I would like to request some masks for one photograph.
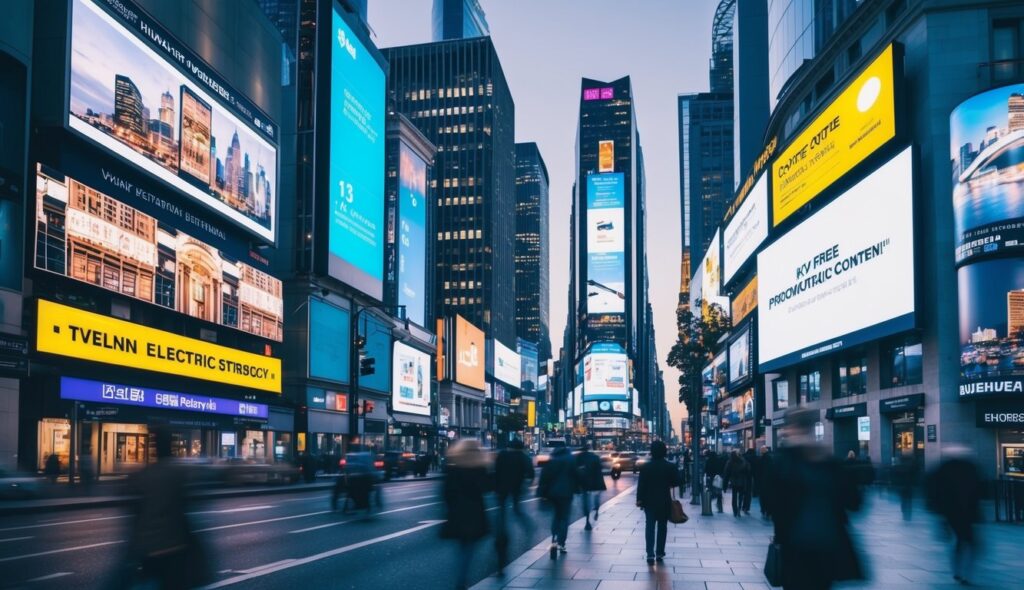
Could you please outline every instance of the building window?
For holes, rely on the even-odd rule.
[[[882,376],[882,387],[895,387],[921,384],[923,380],[923,351],[920,336],[916,334],[895,339],[883,345],[881,362]]]
[[[1020,60],[1024,54],[1021,31],[1024,19],[1002,19],[993,22],[992,37],[992,53],[994,81],[1003,82],[1014,80],[1019,77],[1021,68]]]
[[[856,353],[851,355],[840,357],[837,369],[837,385],[834,389],[834,398],[840,398],[867,392],[867,367],[866,358],[863,353]]]
[[[820,371],[813,371],[806,373],[801,373],[798,380],[799,384],[799,388],[800,400],[804,403],[820,400]]]

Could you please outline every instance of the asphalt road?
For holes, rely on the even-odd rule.
[[[445,514],[440,480],[400,482],[383,486],[383,509],[372,517],[344,515],[330,511],[329,492],[313,491],[197,502],[190,508],[192,523],[216,571],[214,587],[257,588],[454,588],[457,559],[456,544],[440,539],[439,530]],[[0,518],[0,588],[101,588],[124,561],[130,519],[123,509],[108,508]],[[541,511],[532,489],[523,508],[536,525],[533,530],[511,527],[510,560],[515,558],[548,537],[550,513]],[[480,542],[470,570],[470,585],[497,570],[492,537]],[[606,477],[605,501],[629,488],[635,482],[631,474],[615,482]],[[492,523],[497,514],[492,497],[487,502]],[[572,520],[583,516],[576,503]]]

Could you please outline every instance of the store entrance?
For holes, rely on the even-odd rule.
[[[908,412],[894,417],[892,424],[892,441],[893,465],[902,464],[909,464],[914,465],[916,470],[920,470],[924,463],[924,427],[919,418],[920,410],[916,412]]]
[[[139,467],[146,464],[148,453],[148,435],[144,434],[124,433],[116,433],[116,446],[114,460],[114,468],[119,471],[121,470]]]

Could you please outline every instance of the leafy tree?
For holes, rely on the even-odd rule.
[[[718,340],[732,328],[730,318],[718,303],[705,306],[703,300],[697,300],[695,307],[704,311],[699,315],[695,315],[689,306],[684,305],[677,308],[677,318],[678,338],[667,356],[667,364],[679,370],[679,400],[685,404],[690,417],[701,410],[702,388],[701,371],[712,359],[718,348]]]

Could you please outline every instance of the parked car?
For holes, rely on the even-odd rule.
[[[34,497],[38,494],[42,486],[42,478],[27,474],[21,474],[0,469],[0,499],[26,499]]]

